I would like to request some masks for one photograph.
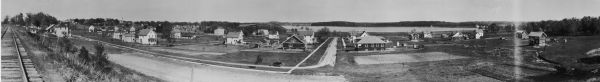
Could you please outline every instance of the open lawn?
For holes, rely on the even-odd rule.
[[[115,44],[151,51],[156,53],[160,53],[166,55],[171,55],[184,57],[218,61],[240,63],[248,64],[267,65],[271,65],[276,62],[282,63],[282,66],[293,66],[299,63],[303,59],[307,57],[311,51],[308,51],[296,53],[268,52],[252,51],[239,51],[248,48],[244,46],[221,45],[201,44],[203,43],[188,45],[183,45],[170,47],[162,46],[156,46],[134,45],[128,44],[128,43],[116,40],[112,40],[107,37],[100,37],[95,34],[82,34],[82,36],[113,43]],[[315,65],[319,61],[327,46],[331,41],[327,41],[329,42],[325,42],[325,46],[317,51],[305,62],[301,66]],[[86,48],[93,48],[93,44],[97,42],[89,41],[81,41],[76,44],[81,44],[86,46]],[[260,55],[261,62],[256,63]],[[119,52],[119,50],[115,50],[114,52]],[[110,50],[107,51],[111,52]]]
[[[453,59],[457,59],[466,58],[468,57],[460,56],[456,56],[449,54],[441,52],[428,52],[426,53],[412,53],[392,54],[375,55],[363,56],[356,56],[354,57],[357,64],[380,64],[399,63],[417,62],[432,61],[446,60]]]

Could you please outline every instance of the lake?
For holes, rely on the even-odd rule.
[[[353,31],[358,31],[377,32],[411,32],[414,28],[417,32],[426,31],[457,31],[470,30],[474,30],[477,28],[471,27],[472,28],[466,27],[459,27],[455,28],[445,27],[351,27],[333,26],[282,26],[287,29],[291,29],[294,28],[299,29],[302,27],[307,27],[315,31],[316,31],[325,27],[326,27],[333,31],[333,30],[346,32]]]

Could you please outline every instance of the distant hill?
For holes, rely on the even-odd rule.
[[[366,23],[356,22],[338,21],[333,21],[329,22],[316,22],[311,24],[311,26],[338,26],[357,27],[427,27],[431,26],[442,27],[473,27],[476,25],[488,25],[493,23],[500,24],[512,24],[509,22],[503,22],[489,21],[485,21],[465,22],[455,22],[435,21],[412,21],[392,22],[382,22]]]

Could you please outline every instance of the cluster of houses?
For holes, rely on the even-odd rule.
[[[152,45],[157,44],[157,43],[159,39],[157,36],[160,34],[158,33],[156,33],[154,28],[140,29],[136,28],[136,26],[132,26],[128,28],[127,28],[123,26],[107,26],[103,27],[93,26],[94,25],[87,27],[87,31],[91,33],[95,33],[100,34],[104,36],[110,37],[113,39],[120,40],[124,42],[130,42],[143,44]]]
[[[200,27],[201,26],[197,25],[175,25],[172,30],[172,32],[171,30],[172,35],[171,37],[179,39],[191,39],[196,38],[199,32],[199,30],[195,29]]]
[[[348,46],[354,47],[355,52],[356,51],[371,51],[384,50],[387,48],[392,47],[392,45],[388,45],[393,42],[383,37],[370,35],[365,31],[352,31],[348,33],[351,35],[347,38],[347,39],[350,45]],[[473,32],[465,31],[457,31],[453,32],[449,31],[445,32],[434,32],[430,31],[416,32],[414,29],[413,31],[409,33],[408,37],[409,41],[414,42],[420,42],[425,40],[426,39],[443,38],[447,38],[456,41],[471,39],[481,39],[484,35],[484,26],[482,26],[476,25],[477,29]],[[399,42],[394,46],[400,46]]]
[[[290,49],[304,49],[310,48],[307,46],[318,43],[315,36],[315,32],[311,30],[305,30],[294,32],[289,33],[281,34],[277,31],[264,29],[258,29],[257,31],[250,33],[253,35],[245,36],[243,31],[231,31],[227,32],[226,29],[220,28],[218,28],[214,30],[213,35],[222,35],[225,39],[224,44],[231,45],[236,45],[255,44],[259,46],[265,46],[278,47],[285,50]]]
[[[388,43],[390,43],[391,42],[383,37],[370,35],[365,31],[352,31],[351,30],[350,35],[347,39],[349,40],[350,44],[350,46],[353,46],[355,51],[369,51],[374,50],[372,51],[379,50],[384,50],[389,47]]]
[[[49,35],[57,37],[71,37],[71,32],[68,27],[68,25],[64,24],[53,24],[45,28],[35,26],[31,25],[27,28],[26,29],[31,33],[45,32],[47,36],[48,35]]]

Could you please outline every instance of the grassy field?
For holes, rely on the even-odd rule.
[[[557,37],[550,37],[553,38],[568,38],[567,42],[562,41],[554,42],[549,42],[550,46],[546,47],[538,48],[533,48],[530,46],[524,46],[523,48],[527,50],[544,51],[540,54],[549,60],[558,62],[564,66],[568,66],[577,68],[582,69],[595,69],[600,68],[600,66],[596,65],[591,65],[585,64],[578,62],[579,58],[591,57],[585,53],[593,49],[600,48],[600,36],[559,36]],[[598,79],[598,76],[572,76],[557,74],[551,73],[553,74],[548,74],[526,77],[538,81],[587,81],[593,78]],[[526,59],[525,63],[529,63],[537,65],[545,66],[550,67],[557,66],[555,65],[551,65],[547,63],[539,63],[531,62],[535,60],[532,56],[531,58]],[[523,54],[530,56],[534,55],[536,53],[531,52]]]
[[[152,46],[150,47],[133,44],[116,40],[110,39],[107,37],[102,37],[95,34],[80,32],[75,34],[81,34],[82,36],[113,43],[136,48],[150,51],[164,54],[169,55],[173,55],[185,57],[202,59],[229,62],[241,63],[250,64],[255,64],[258,56],[259,56],[263,59],[261,63],[258,63],[258,65],[271,65],[275,62],[279,62],[283,63],[283,66],[294,66],[309,55],[310,51],[307,51],[299,53],[270,52],[248,51],[239,51],[247,48],[246,47],[240,46],[211,45],[203,44],[202,43],[196,44],[192,44],[176,46],[172,47],[160,46]],[[317,63],[324,52],[325,48],[317,50],[315,54],[304,63],[301,66],[313,65]],[[77,44],[88,44],[90,46],[95,42],[80,42]],[[203,54],[198,52],[218,53],[221,55]],[[110,51],[116,53],[122,51],[120,50]],[[193,52],[195,54],[189,54]],[[329,42],[325,42],[328,44]]]

